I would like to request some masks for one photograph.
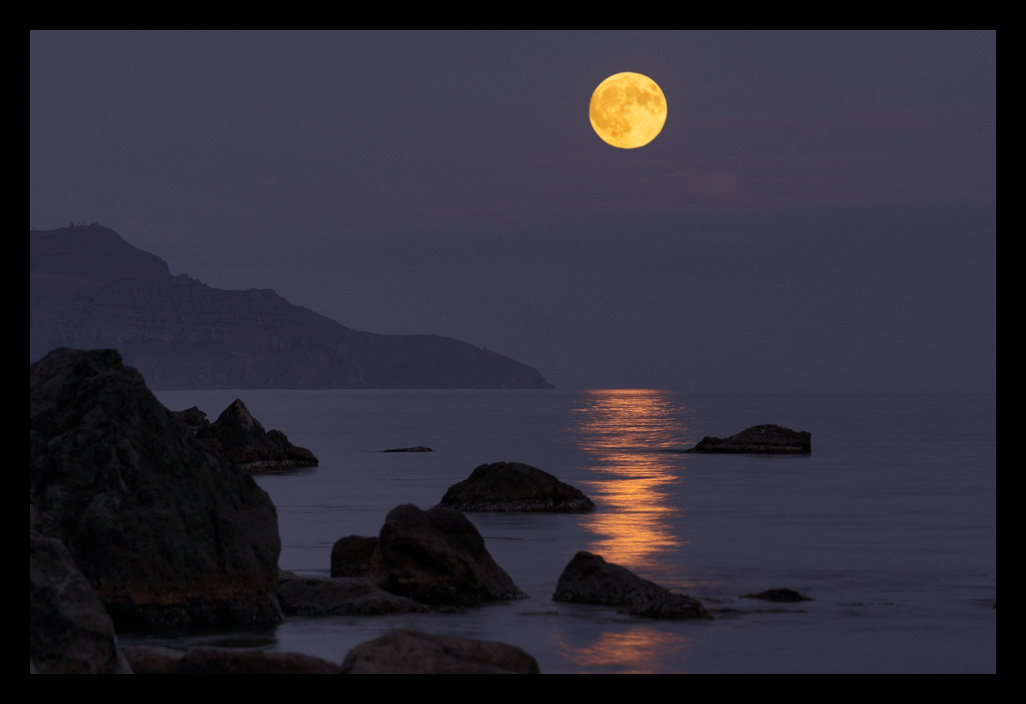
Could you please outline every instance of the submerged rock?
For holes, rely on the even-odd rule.
[[[790,454],[811,454],[811,433],[804,431],[795,431],[779,425],[767,424],[751,427],[725,439],[707,436],[692,448],[682,452],[709,453]]]
[[[119,629],[276,624],[282,619],[276,593],[280,547],[276,509],[267,494],[250,476],[206,451],[190,431],[157,401],[136,369],[124,366],[116,350],[79,351],[59,348],[30,367],[30,529],[62,541]]]
[[[423,446],[414,446],[416,447],[399,448],[387,449],[380,452],[389,453],[410,452],[414,453],[421,452],[430,452],[433,450],[431,448]]]
[[[558,480],[555,476],[529,465],[517,462],[499,462],[478,466],[467,479],[449,487],[439,505],[467,512],[554,512],[571,513],[591,511],[595,504],[581,491]]]
[[[752,593],[741,595],[740,598],[760,599],[775,602],[789,602],[812,601],[811,597],[794,590],[786,588],[779,588],[766,590],[757,594]]]
[[[709,618],[709,614],[699,601],[685,595],[675,593],[655,583],[638,576],[626,568],[607,561],[600,556],[586,551],[580,551],[570,561],[561,575],[553,596],[553,601],[608,605],[625,607],[622,611],[640,616],[664,619]]]
[[[196,430],[196,438],[213,454],[253,473],[257,473],[297,467],[318,466],[318,460],[310,450],[292,445],[280,430],[265,431],[263,427],[251,414],[240,399],[236,400],[226,408],[214,423],[199,424]],[[186,418],[195,422],[195,413],[190,409],[178,415],[189,414]]]
[[[397,630],[358,645],[348,653],[341,667],[343,674],[539,674],[539,667],[535,658],[516,646],[496,642],[436,635],[410,630]]]

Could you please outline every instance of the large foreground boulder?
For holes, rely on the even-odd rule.
[[[255,419],[240,399],[236,399],[220,415],[215,422],[196,425],[196,437],[209,450],[219,457],[253,473],[259,473],[318,465],[318,459],[310,450],[291,444],[284,433],[275,429],[266,432],[260,422]],[[187,409],[178,415],[184,422],[195,422],[193,409]]]
[[[487,552],[484,540],[472,522],[458,510],[437,506],[427,511],[408,504],[399,506],[389,512],[377,539],[349,536],[338,541],[332,550],[332,574],[368,578],[386,591],[432,606],[470,606],[489,601],[528,598]]]
[[[725,439],[707,436],[692,448],[683,452],[706,453],[790,454],[811,454],[811,434],[806,431],[795,431],[779,425],[765,424],[751,427]]]
[[[495,642],[435,635],[409,630],[398,630],[361,644],[349,652],[341,667],[343,674],[539,674],[539,668],[535,658],[516,646]]]
[[[111,620],[89,582],[76,566],[65,546],[59,540],[30,531],[30,660],[38,672],[44,674],[130,674],[132,670],[120,649]]]
[[[653,618],[670,619],[709,618],[709,614],[700,602],[685,595],[675,593],[655,583],[637,576],[625,567],[608,562],[600,556],[586,551],[580,551],[570,561],[559,578],[553,597],[553,601],[621,606],[625,612]]]
[[[573,513],[591,511],[595,504],[578,489],[560,481],[553,475],[527,464],[516,462],[498,462],[478,466],[467,479],[449,487],[439,505],[467,512],[487,512],[498,511],[521,512],[550,512]]]
[[[189,429],[155,399],[136,370],[125,366],[115,350],[78,351],[58,348],[30,368],[30,529],[62,541],[106,608],[118,630],[276,623],[282,619],[276,593],[280,547],[276,510],[268,495],[244,472],[206,451]]]

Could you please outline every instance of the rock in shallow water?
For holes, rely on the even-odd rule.
[[[431,606],[469,606],[488,601],[528,598],[491,556],[479,532],[470,520],[457,510],[439,506],[426,511],[408,503],[390,511],[378,537],[348,536],[337,541],[332,550],[331,573],[333,577],[365,577],[387,591]]]
[[[574,556],[561,575],[553,596],[554,601],[622,606],[624,612],[652,618],[669,619],[709,618],[709,614],[700,602],[685,595],[675,593],[655,583],[638,576],[623,566],[608,562],[600,556],[586,551],[580,551]]]
[[[741,595],[740,598],[758,599],[775,602],[789,602],[812,601],[811,597],[794,590],[787,588],[777,588],[775,589],[769,589],[759,593],[752,593]]]
[[[811,433],[804,431],[795,431],[779,425],[766,424],[751,427],[725,439],[707,436],[692,448],[683,452],[707,453],[781,454],[811,454]]]
[[[220,415],[214,423],[198,424],[195,435],[205,447],[219,457],[235,464],[253,473],[260,473],[292,468],[318,466],[318,459],[310,450],[292,445],[282,431],[274,429],[267,431],[252,415],[240,399],[236,399]],[[195,423],[195,413],[189,408],[178,415],[183,421]]]
[[[555,476],[527,464],[516,462],[498,462],[478,466],[466,480],[450,486],[439,505],[467,512],[550,512],[569,513],[586,512],[594,509],[594,503],[579,490],[558,480]]]

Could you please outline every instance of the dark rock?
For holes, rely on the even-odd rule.
[[[382,452],[388,453],[401,452],[432,452],[432,449],[427,447],[421,446],[416,446],[414,447],[402,448],[398,448],[383,450]]]
[[[363,577],[369,573],[374,563],[374,557],[377,550],[378,537],[348,536],[340,539],[333,545],[331,556],[330,573],[332,577]]]
[[[190,431],[156,400],[137,371],[124,365],[116,350],[77,351],[60,348],[30,367],[30,529],[61,540],[104,604],[117,629],[272,624],[282,620],[276,591],[280,543],[275,506],[251,476],[207,452]]]
[[[367,579],[357,577],[321,578],[290,576],[279,581],[278,596],[285,616],[371,615],[418,612],[428,611],[426,606],[407,598],[384,591]]]
[[[198,647],[183,651],[147,646],[133,646],[125,649],[125,653],[137,674],[341,674],[340,666],[317,657],[296,653],[267,652],[259,650],[243,648]]]
[[[790,454],[811,454],[811,433],[804,431],[795,431],[779,425],[766,424],[751,427],[725,439],[706,436],[694,447],[683,452],[708,453]]]
[[[438,506],[426,511],[407,503],[390,511],[381,530],[369,577],[385,590],[430,605],[470,606],[486,601],[528,598],[494,560],[486,549],[484,540],[474,525],[460,511]]]
[[[536,659],[518,647],[502,643],[428,634],[411,630],[398,630],[359,645],[348,653],[341,667],[343,674],[540,674]]]
[[[775,602],[790,602],[811,601],[812,599],[806,595],[794,590],[786,588],[778,588],[766,590],[757,594],[752,593],[741,595],[740,598],[760,599]]]
[[[642,617],[666,620],[678,620],[702,618],[711,618],[710,614],[699,601],[686,595],[671,592],[663,596],[639,605],[627,606],[620,611]]]
[[[40,674],[129,674],[133,671],[120,649],[111,619],[88,581],[75,565],[70,554],[60,540],[30,531],[30,661]]]
[[[558,512],[571,513],[591,511],[595,504],[578,489],[562,482],[552,475],[529,465],[517,462],[500,462],[478,466],[467,479],[449,487],[439,505],[468,512],[508,511],[513,512]]]
[[[603,557],[581,550],[570,561],[560,577],[553,597],[553,601],[623,606],[626,613],[655,618],[681,619],[686,618],[708,618],[709,614],[697,600],[673,592],[653,582],[643,579],[624,567],[605,561]]]
[[[311,451],[292,445],[281,431],[275,430],[265,431],[262,425],[253,417],[240,399],[236,399],[221,414],[215,422],[201,427],[196,431],[196,438],[214,454],[253,473],[258,473],[294,467],[317,466],[318,461]]]
[[[207,418],[207,414],[196,406],[194,406],[188,409],[174,413],[175,416],[188,427],[195,432],[209,425],[209,421]]]

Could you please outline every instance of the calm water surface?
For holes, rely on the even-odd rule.
[[[303,652],[339,662],[354,645],[398,627],[512,643],[535,655],[543,673],[888,672],[996,672],[996,397],[993,393],[863,394],[688,393],[658,390],[534,391],[313,391],[247,390],[157,392],[158,398],[173,411],[197,405],[212,420],[237,397],[267,429],[276,428],[320,458],[320,466],[304,473],[257,478],[278,507],[282,568],[306,575],[329,576],[331,545],[345,535],[377,535],[388,511],[403,502],[429,508],[480,464],[504,460],[530,463],[581,489],[597,503],[597,511],[582,515],[470,514],[496,560],[531,599],[491,604],[456,614],[291,619],[267,632],[162,639],[169,646],[247,641],[272,650]],[[658,583],[700,599],[717,618],[700,622],[663,622],[629,617],[609,607],[562,604],[550,600],[559,576],[574,553],[586,549]],[[770,457],[674,454],[708,435],[723,437],[760,423],[775,423],[812,433],[812,456]],[[739,596],[776,587],[797,588],[815,601],[773,605]],[[431,446],[432,453],[381,453],[385,448]]]

